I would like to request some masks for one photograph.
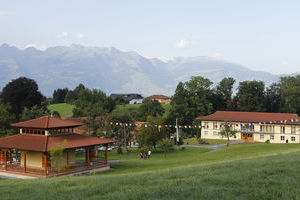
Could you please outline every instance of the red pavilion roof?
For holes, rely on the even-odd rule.
[[[53,136],[43,136],[20,134],[15,135],[3,138],[0,138],[0,148],[17,149],[22,150],[26,150],[42,152],[46,152],[54,148],[62,145],[66,141],[65,145],[62,147],[65,149],[77,148],[104,144],[108,144],[116,142],[117,140],[88,136],[77,134],[72,134]]]
[[[37,128],[48,129],[55,128],[70,127],[74,127],[81,126],[84,124],[80,122],[75,122],[70,120],[62,119],[55,117],[49,116],[45,116],[36,119],[20,122],[12,124],[11,125],[15,127],[26,128]]]

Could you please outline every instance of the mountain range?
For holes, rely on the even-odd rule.
[[[233,77],[238,82],[246,80],[262,80],[268,85],[279,80],[281,76],[262,71],[253,71],[241,65],[210,57],[201,56],[197,57],[179,57],[169,60],[163,60],[156,58],[147,58],[140,55],[135,52],[124,52],[112,47],[89,47],[78,45],[50,47],[43,51],[37,49],[33,47],[22,49],[4,44],[0,46],[0,88],[2,88],[10,81],[21,76],[32,78],[37,82],[42,93],[47,96],[51,96],[55,89],[67,87],[72,89],[82,82],[86,87],[100,89],[108,94],[113,93],[139,93],[145,96],[156,94],[161,94],[172,95],[179,81],[187,81],[193,76],[200,75],[208,78],[215,83],[219,82],[223,77]]]

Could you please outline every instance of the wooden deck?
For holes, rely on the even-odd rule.
[[[7,163],[6,168],[4,163],[0,164],[0,171],[3,172],[15,174],[19,174],[24,175],[36,177],[46,177],[61,176],[76,173],[88,171],[109,167],[109,164],[104,161],[91,161],[89,166],[86,162],[81,161],[81,162],[77,161],[75,165],[69,167],[61,170],[49,167],[45,173],[45,170],[41,168],[36,168],[26,167],[26,170],[24,167],[17,163]]]

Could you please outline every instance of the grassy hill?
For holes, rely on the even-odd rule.
[[[257,144],[243,144],[233,145],[216,152],[209,152],[208,150],[199,148],[187,148],[184,150],[178,149],[174,152],[168,153],[165,159],[162,153],[153,153],[151,160],[142,160],[138,159],[138,151],[134,151],[128,155],[118,155],[114,152],[110,152],[110,158],[117,159],[131,159],[126,161],[112,164],[112,166],[115,170],[100,174],[83,176],[63,177],[45,179],[29,180],[12,180],[0,179],[0,199],[240,199],[299,199],[300,175],[300,144],[269,144],[259,143]]]
[[[72,112],[75,106],[70,104],[62,103],[58,103],[60,104],[52,104],[47,106],[47,107],[51,112],[56,111],[60,114],[61,118],[68,118],[72,117],[73,113]]]
[[[68,118],[72,117],[73,113],[72,112],[75,106],[70,104],[62,103],[58,103],[60,104],[52,104],[47,106],[47,107],[51,112],[55,111],[59,112],[61,117],[64,118]],[[117,105],[117,109],[119,107],[125,107],[126,109],[135,108],[137,109],[141,104],[126,104],[124,105]],[[162,105],[165,110],[165,112],[163,116],[166,117],[169,113],[170,109],[170,105],[168,104],[162,104]]]
[[[126,109],[137,109],[143,104],[126,104],[122,105],[117,105],[117,109],[119,107],[124,107]],[[161,104],[165,111],[164,115],[163,116],[163,117],[167,117],[170,111],[171,105],[169,104]]]

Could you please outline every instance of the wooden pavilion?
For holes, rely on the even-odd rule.
[[[29,175],[50,176],[54,176],[88,171],[91,170],[101,170],[101,168],[109,168],[108,159],[108,144],[111,144],[117,141],[110,139],[93,137],[74,133],[74,128],[84,125],[81,123],[49,116],[43,117],[27,121],[12,124],[12,126],[20,128],[20,133],[15,135],[3,138],[0,138],[0,171],[3,171],[11,173],[25,173]],[[50,151],[55,148],[63,148],[63,153],[58,162],[50,158]],[[97,150],[101,146],[105,146],[105,152]],[[80,159],[75,159],[81,154]]]

